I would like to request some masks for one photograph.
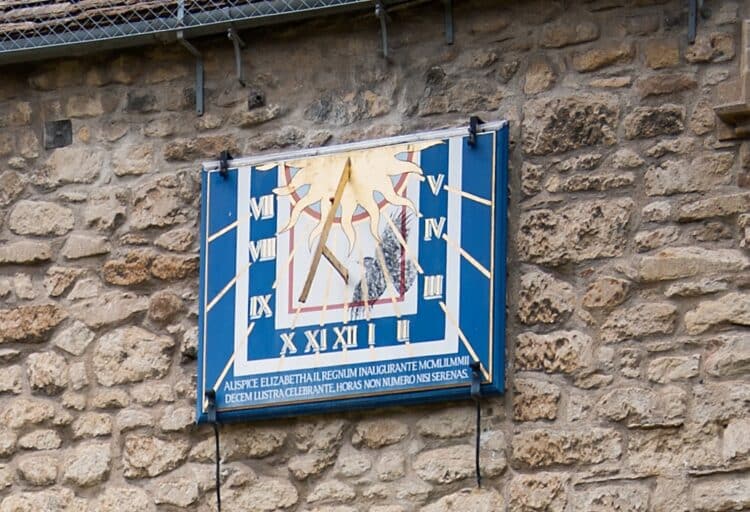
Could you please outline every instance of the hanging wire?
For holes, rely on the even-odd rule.
[[[214,422],[213,425],[215,437],[215,447],[216,451],[215,466],[216,495],[217,503],[217,512],[221,512],[221,493],[220,489],[221,485],[220,478],[220,445],[219,430],[219,426],[218,422]]]
[[[481,488],[480,448],[481,440],[481,363],[478,361],[473,361],[470,366],[472,372],[471,393],[471,397],[476,403],[476,428],[475,451],[475,467],[477,487]]]

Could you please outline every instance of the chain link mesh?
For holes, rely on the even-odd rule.
[[[77,0],[59,1],[37,0],[0,0],[0,54],[23,50],[80,43],[86,43],[187,29],[209,25],[235,22],[352,4],[363,4],[364,0],[148,0]]]

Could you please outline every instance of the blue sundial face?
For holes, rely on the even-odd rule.
[[[201,391],[216,389],[219,412],[247,415],[292,414],[305,411],[367,405],[368,397],[385,394],[394,402],[416,399],[416,395],[456,397],[466,393],[472,379],[471,361],[480,362],[480,378],[489,392],[502,389],[502,370],[496,336],[504,315],[504,302],[497,292],[504,284],[504,245],[506,130],[481,133],[472,147],[463,135],[393,143],[314,156],[288,155],[231,169],[225,177],[217,172],[204,173],[204,209],[201,288]],[[199,399],[199,412],[204,413],[205,402]],[[503,264],[498,282],[498,260]]]

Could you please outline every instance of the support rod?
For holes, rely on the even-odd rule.
[[[382,42],[382,49],[383,57],[387,59],[389,55],[388,52],[387,16],[387,12],[384,6],[380,0],[376,0],[375,13],[376,17],[379,19],[380,23]]]
[[[177,31],[177,41],[196,58],[195,95],[195,101],[196,113],[198,116],[202,116],[204,112],[204,70],[202,54],[189,42],[185,39],[182,31]]]
[[[229,27],[227,34],[228,38],[232,40],[235,58],[235,64],[237,79],[242,87],[246,87],[246,83],[244,79],[241,55],[241,48],[245,48],[245,43],[241,39],[233,28]]]

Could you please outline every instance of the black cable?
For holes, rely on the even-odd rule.
[[[472,372],[471,397],[476,401],[476,429],[475,452],[475,468],[477,484],[477,488],[481,488],[480,452],[481,434],[481,363],[478,361],[473,361],[470,366]]]
[[[217,511],[217,512],[221,512],[221,499],[220,484],[221,486],[220,477],[220,454],[219,431],[219,427],[218,422],[214,422],[213,424],[215,436],[216,460],[215,478],[216,482]]]
[[[479,400],[476,400],[476,422],[477,420],[476,429],[475,452],[475,466],[477,486],[479,488],[481,488],[480,454],[481,430],[481,405]]]

